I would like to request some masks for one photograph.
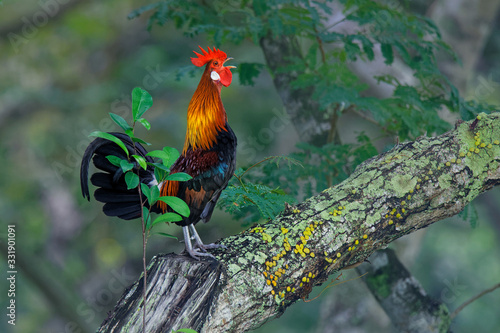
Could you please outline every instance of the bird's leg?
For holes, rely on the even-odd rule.
[[[220,244],[210,243],[212,244],[204,244],[201,239],[195,228],[194,224],[190,224],[189,227],[196,243],[195,246],[206,252],[207,249],[226,248],[224,245]]]
[[[183,226],[183,233],[185,241],[186,246],[186,250],[191,257],[197,260],[201,259],[197,257],[200,256],[207,256],[213,258],[214,258],[214,256],[208,253],[207,254],[205,249],[201,249],[205,252],[200,252],[196,249],[194,249],[192,244],[191,241],[191,237],[189,233],[189,229],[188,226]],[[197,237],[199,240],[199,237],[196,233],[196,236],[194,236],[194,240],[196,241],[198,246]]]

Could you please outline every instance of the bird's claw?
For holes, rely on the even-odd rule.
[[[191,250],[186,248],[186,252],[194,259],[199,261],[201,259],[198,257],[208,257],[214,259],[216,258],[211,254],[206,252],[200,252],[195,249],[191,249]]]
[[[219,249],[219,248],[223,249],[227,249],[227,247],[222,244],[217,244],[213,243],[209,244],[197,243],[193,246],[200,249],[206,252],[206,250],[213,249]]]

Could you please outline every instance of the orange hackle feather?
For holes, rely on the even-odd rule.
[[[212,83],[208,73],[204,73],[199,85],[192,98],[188,107],[187,122],[187,129],[185,143],[183,153],[185,153],[190,146],[193,150],[202,149],[207,150],[211,148],[216,141],[217,132],[224,130],[227,120],[227,116],[220,98],[220,90]]]
[[[208,65],[192,98],[188,107],[186,140],[183,150],[183,155],[191,145],[193,150],[202,149],[206,150],[210,149],[216,140],[217,132],[224,130],[227,120],[227,116],[220,97],[220,87],[214,85],[210,77],[210,70]],[[215,48],[212,50],[207,46],[208,52],[200,48],[203,54],[193,52],[198,55],[198,58],[191,58],[191,61],[197,66],[203,66],[211,60],[217,60],[223,62],[227,59],[226,53]]]
[[[182,154],[184,157],[190,148],[194,152],[200,149],[205,150],[209,150],[216,142],[218,132],[226,131],[227,115],[221,100],[220,93],[221,87],[214,84],[210,76],[211,70],[207,65],[198,86],[188,106],[187,119],[187,128],[185,142]],[[199,58],[190,58],[193,64],[200,67],[206,64],[212,60],[217,60],[223,63],[227,58],[227,54],[214,47],[212,51],[208,46],[208,52],[200,48],[203,54],[193,51]],[[166,181],[161,189],[161,196],[176,196],[180,184],[176,181]],[[186,193],[186,198],[190,200],[197,200],[192,196],[196,193]],[[168,206],[160,201],[160,206],[165,212]],[[176,170],[172,169],[172,172],[185,171],[187,170]]]

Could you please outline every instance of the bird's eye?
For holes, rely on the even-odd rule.
[[[219,62],[218,64],[218,61],[214,61],[213,65],[216,66],[218,66]]]

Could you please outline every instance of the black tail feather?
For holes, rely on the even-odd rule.
[[[108,216],[116,216],[122,219],[127,220],[138,218],[141,216],[141,207],[139,203],[135,202],[136,203],[128,202],[122,203],[106,203],[103,207],[103,212]]]
[[[90,201],[90,195],[88,183],[90,161],[92,160],[95,167],[103,172],[94,173],[91,177],[91,183],[99,188],[94,193],[95,200],[105,203],[103,210],[106,215],[111,216],[117,216],[125,220],[136,218],[141,216],[141,202],[137,189],[128,190],[125,180],[124,174],[121,168],[111,163],[106,157],[110,155],[116,156],[122,159],[126,159],[127,157],[123,149],[111,141],[101,138],[96,138],[87,148],[83,157],[80,172],[82,195]],[[129,152],[130,156],[133,154],[141,156],[145,158],[147,162],[154,162],[152,158],[146,155],[147,151],[138,143],[133,143],[127,135],[120,133],[109,133],[122,140]],[[154,169],[149,166],[145,171],[136,162],[133,171],[138,174],[142,183],[148,184],[154,180]],[[146,201],[144,195],[141,201]],[[159,210],[155,206],[153,211]]]

